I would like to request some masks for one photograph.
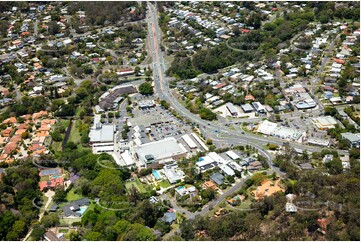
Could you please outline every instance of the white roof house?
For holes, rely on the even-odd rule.
[[[230,176],[234,176],[235,174],[234,172],[229,166],[225,165],[220,165],[219,167],[223,172],[225,174]]]
[[[228,151],[226,152],[227,156],[229,156],[232,160],[236,160],[241,158],[233,151]]]
[[[226,164],[227,162],[220,156],[216,153],[215,152],[211,152],[207,155],[210,157],[215,161],[222,164]]]

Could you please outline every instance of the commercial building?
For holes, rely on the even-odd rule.
[[[141,109],[145,109],[155,107],[155,102],[152,100],[142,100],[137,102],[139,108]]]
[[[186,134],[181,137],[190,148],[193,149],[197,148],[197,146],[193,140],[192,140],[188,134]]]
[[[227,103],[226,106],[227,110],[229,111],[232,116],[237,116],[238,114],[238,112],[235,106],[231,103]]]
[[[127,151],[126,149],[121,155],[121,157],[124,162],[126,167],[133,167],[135,166],[135,162],[129,153],[128,149]]]
[[[246,113],[248,113],[254,111],[254,110],[252,106],[253,105],[251,105],[247,103],[248,104],[241,105],[242,110]]]
[[[313,117],[312,122],[318,129],[322,130],[326,130],[328,129],[335,128],[335,126],[337,123],[337,122],[333,117],[329,116],[324,116],[326,117],[322,117],[314,118]]]
[[[120,97],[125,94],[130,94],[135,93],[138,91],[131,85],[120,85],[114,87],[100,96],[99,101],[99,105],[100,109],[104,110],[108,110],[115,109],[120,101],[121,101]]]
[[[268,135],[272,135],[271,134],[273,131],[277,126],[277,124],[269,121],[268,120],[264,120],[262,123],[260,123],[257,129],[257,132],[260,133]]]
[[[215,152],[210,152],[208,155],[208,156],[219,164],[226,164],[229,163],[225,160],[219,155]]]
[[[330,140],[323,139],[313,138],[309,138],[308,140],[308,144],[312,144],[320,146],[326,146],[324,147],[330,146]]]
[[[341,134],[342,138],[347,140],[351,148],[359,148],[360,146],[360,135],[359,133],[355,134],[355,133],[346,132]]]
[[[112,125],[103,125],[100,123],[96,123],[96,124],[90,131],[89,135],[90,141],[89,143],[92,147],[93,154],[94,153],[114,152],[114,137],[116,129],[115,125],[111,124]]]
[[[296,108],[301,109],[308,109],[313,108],[317,106],[316,102],[314,101],[310,95],[309,95],[301,84],[297,84],[283,90],[283,94],[287,97],[293,96],[293,101],[292,103]]]
[[[204,150],[208,151],[209,149],[204,143],[195,133],[191,133],[191,135],[200,145]]]
[[[114,137],[115,129],[115,125],[112,124],[104,125],[100,123],[97,123],[95,127],[95,129],[91,129],[89,134],[90,142],[91,145],[94,145],[98,143],[114,143]]]
[[[265,113],[266,111],[263,105],[259,102],[253,102],[252,104],[255,110],[259,113]]]
[[[242,171],[242,167],[238,164],[235,162],[233,161],[227,164],[227,165],[233,169],[233,170]]]
[[[157,141],[139,145],[134,148],[136,154],[139,159],[144,162],[148,165],[154,164],[170,158],[174,159],[178,159],[187,156],[187,151],[183,145],[178,143],[174,137],[169,137],[171,138],[166,138],[162,140]]]

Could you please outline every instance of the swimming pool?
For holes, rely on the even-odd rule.
[[[56,175],[52,176],[53,179],[60,178],[62,176],[60,175]]]
[[[84,213],[88,207],[89,206],[84,206],[80,207],[80,208],[79,212],[82,216]]]
[[[154,177],[158,180],[161,179],[161,176],[157,170],[153,170],[152,173]]]
[[[185,188],[184,186],[181,186],[175,189],[179,190],[177,191],[179,191]]]

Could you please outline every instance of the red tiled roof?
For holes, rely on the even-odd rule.
[[[225,84],[227,83],[222,83],[217,85],[213,88],[217,89],[221,88],[227,85]]]
[[[254,96],[252,95],[246,95],[245,98],[245,100],[255,100]]]
[[[41,191],[45,188],[49,187],[53,188],[58,186],[62,186],[64,182],[64,181],[63,177],[57,177],[59,178],[54,178],[48,181],[43,181],[39,182],[39,186]]]
[[[344,64],[345,62],[346,61],[341,59],[335,58],[334,57],[334,62],[338,63],[339,64]]]

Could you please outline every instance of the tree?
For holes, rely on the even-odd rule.
[[[65,148],[72,150],[75,150],[77,148],[77,144],[76,144],[72,141],[70,141],[66,143]]]
[[[50,35],[54,35],[59,33],[60,29],[59,25],[56,23],[58,22],[52,21],[48,24],[48,30]]]
[[[43,226],[39,224],[35,224],[33,228],[33,230],[31,234],[31,236],[33,239],[33,240],[37,241],[41,240],[44,235],[46,231]]]
[[[154,92],[153,88],[151,84],[152,83],[146,82],[144,83],[142,83],[139,87],[139,92],[143,95],[152,95]]]
[[[186,240],[193,240],[195,235],[195,230],[193,225],[194,225],[193,221],[191,220],[185,220],[180,224],[181,236],[182,238]]]
[[[137,74],[137,77],[140,73],[140,67],[138,66],[136,66],[134,70],[136,76]]]
[[[66,191],[62,190],[57,190],[55,193],[54,198],[53,196],[53,201],[56,203],[61,203],[66,201],[66,195],[67,195]]]
[[[102,235],[102,234],[98,232],[93,232],[93,231],[89,233],[85,236],[86,240],[91,241],[98,241],[103,240]]]
[[[253,184],[257,185],[257,186],[261,184],[261,182],[262,182],[266,179],[266,175],[265,175],[261,173],[257,173],[252,176]]]
[[[156,239],[156,237],[150,229],[141,224],[136,223],[131,225],[129,230],[122,236],[122,240],[129,241],[139,241],[137,240],[146,241],[152,241]]]
[[[82,240],[80,235],[79,232],[75,231],[72,230],[69,235],[70,242],[71,241],[80,241]]]
[[[53,227],[59,224],[59,218],[57,214],[55,213],[50,213],[52,214],[48,214],[43,217],[41,221],[41,224],[44,225],[45,228],[48,228]]]
[[[54,130],[51,135],[51,136],[54,141],[58,141],[57,142],[62,140],[62,137],[59,131],[60,130]]]
[[[337,174],[341,174],[343,170],[343,167],[340,159],[336,158],[334,158],[334,159],[326,163],[325,165],[328,169],[330,174],[337,175]]]
[[[211,109],[205,108],[201,108],[200,113],[200,117],[203,119],[211,121],[217,119],[217,115],[210,110]]]
[[[29,137],[29,132],[25,132],[21,134],[22,139],[25,139]]]
[[[200,194],[202,197],[203,198],[207,201],[209,201],[215,198],[216,193],[213,189],[209,188],[205,189],[203,189],[200,193]]]
[[[6,239],[9,240],[18,240],[24,236],[25,234],[26,229],[26,225],[24,221],[22,220],[17,220],[13,225],[11,231],[7,234]]]

